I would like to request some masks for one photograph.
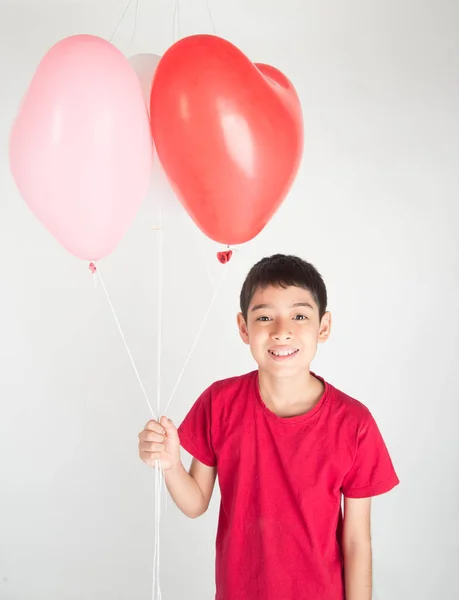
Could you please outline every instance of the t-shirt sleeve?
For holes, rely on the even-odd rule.
[[[195,403],[181,424],[178,430],[181,446],[195,458],[207,466],[216,466],[217,462],[212,444],[211,417],[211,388],[207,388]]]
[[[392,463],[392,461],[382,436],[372,415],[368,413],[367,417],[358,430],[355,454],[352,466],[343,481],[342,492],[345,497],[352,498],[367,498],[386,493],[400,483]]]

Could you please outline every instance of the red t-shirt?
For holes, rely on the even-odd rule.
[[[261,398],[258,386],[258,371],[214,383],[199,397],[179,429],[181,445],[192,455],[207,466],[216,466],[221,493],[221,503],[216,546],[216,600],[344,600],[342,555],[340,545],[342,494],[350,498],[371,497],[388,491],[399,483],[386,447],[373,417],[365,406],[325,382],[325,392],[316,406],[304,415],[288,418],[278,417],[266,407]]]

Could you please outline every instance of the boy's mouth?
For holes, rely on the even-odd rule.
[[[283,360],[286,359],[291,358],[298,353],[299,349],[292,347],[280,347],[278,348],[272,348],[268,349],[269,354],[274,358],[279,360],[279,359]]]

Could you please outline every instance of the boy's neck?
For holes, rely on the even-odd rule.
[[[259,379],[258,377],[260,395],[267,408],[280,417],[292,417],[307,413],[318,403],[324,391],[324,386],[322,382],[312,375],[308,369],[294,376],[290,377],[276,378],[259,368]]]

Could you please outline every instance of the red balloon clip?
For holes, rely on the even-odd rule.
[[[220,263],[224,264],[228,263],[231,258],[233,253],[231,249],[226,251],[218,252],[217,257]]]

